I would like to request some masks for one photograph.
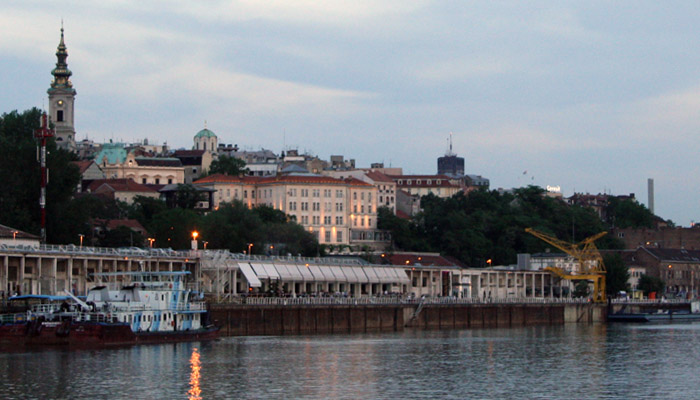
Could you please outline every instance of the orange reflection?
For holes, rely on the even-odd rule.
[[[192,370],[190,377],[190,389],[188,392],[189,400],[201,400],[200,375],[201,364],[200,361],[200,355],[197,348],[194,348],[192,355],[190,359],[191,370]]]

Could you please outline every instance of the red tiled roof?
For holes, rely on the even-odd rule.
[[[173,156],[177,158],[178,157],[193,157],[202,156],[205,152],[205,150],[176,150]]]
[[[350,177],[343,180],[347,183],[353,186],[361,186],[372,187],[374,186],[366,182],[360,180],[353,177]]]
[[[98,180],[94,180],[88,187],[88,191],[95,192],[104,186],[116,192],[157,192],[157,191],[145,185],[137,183],[130,179],[102,179]]]
[[[411,218],[411,216],[407,213],[403,211],[399,210],[396,210],[396,216],[403,219],[410,220]]]
[[[71,163],[77,166],[78,166],[80,173],[83,174],[90,166],[94,161],[85,160],[83,161],[72,161]]]
[[[192,183],[199,184],[229,183],[239,183],[254,184],[260,181],[261,177],[245,176],[237,176],[222,174],[214,174],[198,179]]]
[[[367,176],[371,179],[376,182],[394,182],[392,178],[385,174],[378,171],[371,171],[366,173],[366,177]]]

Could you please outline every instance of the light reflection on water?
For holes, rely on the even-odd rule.
[[[215,342],[139,346],[116,349],[75,351],[53,350],[0,353],[0,398],[180,398],[184,399],[243,398],[372,399],[409,398],[496,398],[500,399],[563,398],[625,399],[632,398],[700,398],[700,376],[697,365],[700,354],[700,324],[640,325],[582,325],[450,331],[409,331],[396,333],[323,336],[251,337],[224,338]]]
[[[191,371],[190,378],[190,389],[188,392],[189,396],[189,400],[201,400],[200,376],[201,364],[200,359],[200,355],[197,348],[193,348],[192,353],[190,360]]]

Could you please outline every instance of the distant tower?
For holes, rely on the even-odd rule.
[[[73,74],[68,68],[66,60],[68,55],[64,41],[64,30],[61,26],[61,39],[56,51],[57,60],[56,67],[52,70],[53,80],[50,87],[47,92],[49,96],[49,109],[50,121],[55,125],[55,132],[56,142],[59,147],[65,148],[71,150],[75,149],[74,105],[76,90],[72,88],[72,83],[69,78]]]
[[[648,178],[648,207],[650,212],[655,215],[654,210],[654,181],[652,178]]]
[[[444,174],[450,176],[464,176],[464,158],[460,157],[453,153],[452,148],[452,133],[450,133],[449,144],[448,150],[445,156],[438,158],[437,163],[438,170],[438,174]]]

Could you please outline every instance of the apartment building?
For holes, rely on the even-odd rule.
[[[213,197],[214,208],[225,202],[240,201],[252,208],[259,205],[266,205],[284,212],[317,237],[319,243],[331,245],[356,245],[365,244],[371,247],[375,247],[386,241],[387,234],[377,231],[377,209],[378,199],[376,187],[370,184],[354,178],[341,179],[305,173],[290,173],[270,177],[232,176],[216,174],[195,181],[194,185],[207,187],[216,191]]]

